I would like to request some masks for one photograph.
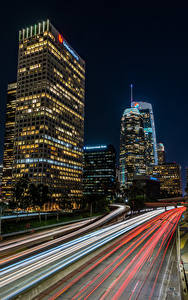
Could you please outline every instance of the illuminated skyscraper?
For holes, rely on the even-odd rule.
[[[165,152],[164,145],[162,143],[158,143],[157,146],[158,159],[158,163],[159,165],[164,164],[165,164],[166,160],[165,162]]]
[[[2,185],[2,181],[3,169],[3,164],[0,164],[0,187]]]
[[[147,172],[151,175],[152,166],[158,164],[157,148],[156,137],[154,119],[152,106],[150,103],[142,102],[138,102],[132,101],[131,105],[133,108],[137,108],[140,112],[142,116],[143,120],[143,125],[146,139],[146,143],[147,147],[146,152]]]
[[[185,185],[186,189],[186,194],[188,194],[188,190],[187,192],[188,186],[188,167],[185,168],[186,174],[186,187]]]
[[[84,187],[84,195],[102,195],[106,196],[113,197],[116,177],[116,155],[115,148],[111,145],[99,145],[94,147],[88,146],[84,147],[84,173],[83,177]]]
[[[17,83],[16,82],[8,84],[7,97],[6,118],[5,129],[4,148],[3,167],[2,188],[2,193],[3,199],[4,201],[8,201],[11,199],[12,195],[12,175],[13,153],[14,137],[15,121],[16,99],[16,97]]]
[[[59,32],[53,27],[51,23],[47,20],[19,31],[19,46],[18,61],[17,84],[17,100],[15,120],[14,160],[13,165],[13,176],[15,180],[27,174],[32,182],[46,184],[52,188],[54,199],[61,199],[62,194],[66,192],[71,198],[80,197],[82,193],[83,153],[84,127],[84,105],[85,83],[85,63]]]
[[[121,187],[128,187],[131,185],[135,175],[146,175],[146,161],[145,157],[146,153],[145,154],[146,147],[142,115],[137,108],[129,108],[124,111],[121,121],[120,145],[120,183]]]
[[[175,163],[166,163],[164,164],[158,165],[153,167],[153,176],[159,179],[160,183],[161,198],[162,197],[174,197],[181,196],[182,194],[181,174],[181,166]]]

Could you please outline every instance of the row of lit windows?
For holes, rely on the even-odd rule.
[[[79,74],[79,76],[83,79],[85,79],[84,75],[76,68],[75,69],[74,65],[69,62],[63,54],[61,54],[61,52],[49,41],[48,40],[49,49],[59,60],[63,59],[63,60],[67,62],[67,63],[75,72]]]
[[[46,36],[48,35],[55,43],[55,38],[52,34],[51,32],[45,31],[43,35]],[[79,64],[75,61],[80,69],[84,72],[85,72],[85,69]],[[69,54],[66,50],[67,55],[69,55]]]
[[[42,94],[33,95],[26,97],[24,97],[18,98],[18,101],[23,101],[28,100],[34,98],[39,98],[46,97],[54,102],[58,105],[60,110],[59,109],[59,113],[60,111],[64,111],[64,109],[77,117],[82,120],[83,120],[83,117],[66,106],[59,101],[58,100],[47,93],[40,93]],[[28,106],[26,105],[24,106],[20,106],[18,110],[23,110],[28,108]],[[30,110],[27,112],[31,112]]]
[[[75,90],[71,85],[61,78],[63,78],[63,77],[61,73],[54,68],[54,72],[56,73],[59,78],[60,81],[71,90],[73,90],[73,92],[74,92],[81,98],[83,98],[83,95],[79,93],[79,90],[78,92],[76,87]],[[80,105],[84,105],[83,104],[81,101],[77,100],[77,101]],[[57,84],[58,87],[62,90],[64,90],[61,86]]]
[[[68,99],[72,99],[71,98],[75,100],[76,102],[82,106],[85,104],[82,102],[76,97],[69,92],[59,84],[57,83],[56,85],[60,90],[64,92],[64,96]],[[84,97],[82,95],[78,95],[82,98]],[[65,84],[64,82],[63,84]]]
[[[48,144],[67,151],[67,152],[73,154],[71,153],[75,153],[78,156],[82,156],[82,152],[71,148],[66,149],[68,148],[64,145],[59,144],[61,143],[54,142],[58,139],[53,140],[49,140],[44,138],[45,139],[36,139],[34,142],[36,146],[36,147],[34,145],[28,144],[30,145],[25,145],[25,142],[26,141],[17,141],[15,142],[15,146],[20,146],[22,150],[23,149],[35,148],[39,146],[37,145],[40,143]],[[22,146],[20,145],[24,145],[24,146]]]
[[[82,171],[78,169],[69,168],[62,166],[55,165],[51,165],[51,169],[54,169],[60,171],[67,172],[64,174],[71,173],[75,174],[76,177],[76,174],[82,174]],[[41,168],[42,166],[42,164],[40,163],[31,163],[30,165],[29,163],[29,168]],[[27,164],[21,163],[17,163],[19,164],[16,164],[15,168],[19,169],[22,168],[20,169],[25,169],[27,168]]]
[[[74,176],[74,177],[67,176],[63,175],[58,175],[58,180],[59,179],[68,180],[78,182],[82,181],[81,180],[81,179]],[[23,169],[19,171],[21,172],[13,175],[15,176],[13,177],[22,177],[22,174],[25,173],[27,174],[29,171],[28,169]],[[30,174],[32,173],[29,174],[33,176],[31,177],[45,177],[48,175],[44,173],[42,173],[36,172],[38,173],[34,173]],[[52,178],[57,178],[57,176],[56,176],[52,174],[51,173],[49,177]],[[54,184],[54,181],[53,182]]]
[[[67,58],[59,52],[57,48],[49,41],[45,40],[46,41],[38,42],[27,47],[25,52],[23,53],[26,55],[32,54],[43,50],[45,45],[49,44],[49,49],[59,60],[63,59],[73,70],[79,74],[79,76],[83,78],[84,80],[84,77],[80,71],[75,68],[73,64],[69,62]],[[23,44],[20,44],[20,48],[23,48]],[[80,66],[77,62],[77,66],[80,67]]]

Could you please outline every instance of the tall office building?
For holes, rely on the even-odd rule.
[[[3,164],[0,164],[0,187],[2,185],[2,181],[3,169]]]
[[[129,187],[132,183],[135,175],[146,175],[146,145],[143,124],[143,119],[142,115],[137,108],[129,108],[124,111],[121,121],[120,144],[120,184],[121,188],[125,187]]]
[[[188,167],[185,168],[186,174],[186,188],[188,188]],[[186,193],[188,194],[187,191]]]
[[[157,146],[158,159],[158,163],[159,165],[164,164],[165,164],[166,161],[165,156],[165,149],[163,144],[162,143],[158,143]]]
[[[13,154],[14,137],[15,121],[16,99],[16,97],[17,83],[16,82],[8,84],[7,97],[6,116],[4,146],[3,168],[2,187],[2,197],[4,201],[8,201],[11,200],[13,191],[12,186],[12,176]]]
[[[116,155],[115,148],[111,145],[100,145],[92,147],[88,146],[84,147],[84,171],[83,175],[84,189],[84,194],[87,195],[103,195],[113,197],[116,178]]]
[[[181,174],[181,166],[176,163],[165,163],[165,164],[153,166],[153,176],[159,179],[160,183],[161,198],[162,197],[174,197],[181,196],[182,194]]]
[[[14,151],[13,176],[15,181],[27,173],[31,182],[46,184],[52,188],[54,199],[61,199],[63,193],[73,198],[80,197],[82,193],[83,153],[84,129],[84,105],[85,83],[85,62],[68,43],[65,39],[63,35],[56,30],[51,23],[47,20],[19,31],[19,43],[16,105]]]
[[[144,102],[137,102],[133,101],[132,100],[131,105],[133,108],[137,108],[141,114],[143,119],[143,124],[145,135],[147,148],[146,146],[146,154],[147,170],[148,174],[152,174],[152,166],[158,164],[157,149],[156,137],[154,119],[152,106],[150,103]]]

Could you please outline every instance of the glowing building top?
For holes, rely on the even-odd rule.
[[[139,101],[140,102],[132,101],[131,104],[132,108],[137,109],[139,110],[142,115],[143,119],[143,123],[145,135],[147,143],[147,161],[148,167],[151,167],[152,165],[156,165],[158,164],[157,147],[156,136],[154,118],[152,106],[150,103]]]

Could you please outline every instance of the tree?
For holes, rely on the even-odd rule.
[[[13,190],[13,199],[11,204],[10,202],[10,207],[21,208],[25,210],[29,205],[30,207],[30,202],[28,196],[29,178],[25,175],[16,182],[14,187]]]
[[[61,194],[61,196],[59,200],[58,199],[58,204],[61,209],[66,209],[70,207],[69,201],[70,203],[70,199],[69,195],[70,191],[68,188],[64,188]]]
[[[39,220],[41,223],[41,209],[43,205],[47,202],[49,202],[50,198],[50,194],[48,186],[41,183],[36,186],[36,189],[35,187],[31,188],[33,189],[33,197],[34,203],[33,203],[34,205],[39,207]]]
[[[144,199],[145,197],[143,193],[145,192],[142,188],[134,184],[131,185],[131,186],[124,188],[123,187],[122,194],[123,199],[127,198],[128,199],[128,203],[130,206],[132,211],[136,209],[140,210],[144,205]]]
[[[143,189],[139,187],[138,186],[133,184],[133,185],[129,188],[130,200],[132,203],[133,211],[135,207],[138,211],[139,210],[144,207],[144,202]]]
[[[2,239],[1,232],[2,231],[1,228],[1,221],[4,210],[7,208],[7,203],[0,201],[0,241]]]
[[[28,191],[29,195],[30,203],[32,207],[36,205],[38,197],[38,188],[36,184],[32,183],[29,185],[29,187]]]
[[[109,202],[106,196],[107,195],[93,194],[88,194],[83,196],[82,207],[84,209],[89,211],[90,212],[90,216],[92,216],[93,212],[106,212],[108,209],[108,202]]]
[[[187,184],[185,189],[186,195],[188,195],[188,186]]]

